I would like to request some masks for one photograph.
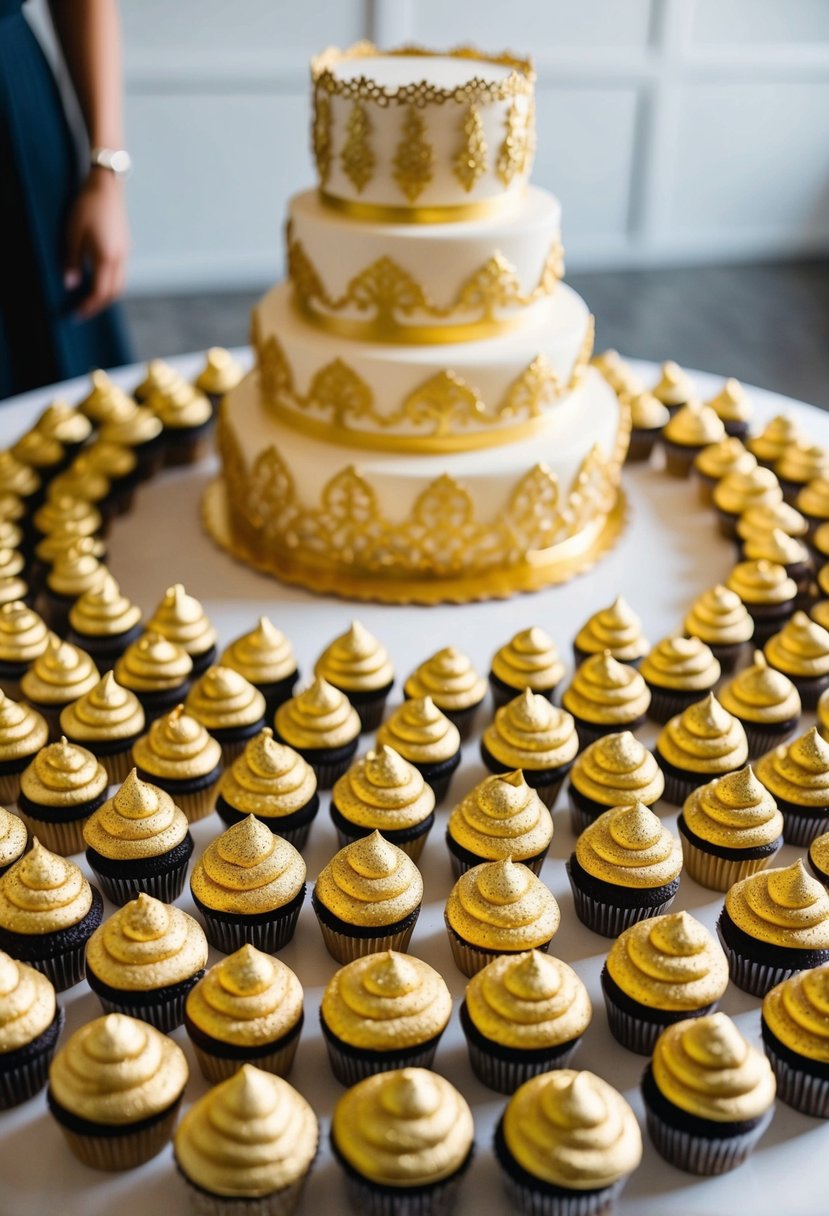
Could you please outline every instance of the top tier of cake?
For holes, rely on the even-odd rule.
[[[320,186],[325,201],[353,215],[389,221],[441,222],[487,214],[506,208],[523,194],[531,169],[535,141],[532,68],[529,62],[506,55],[491,57],[468,47],[437,55],[412,46],[381,55],[370,43],[359,43],[344,52],[332,47],[312,61],[314,112],[312,139]]]

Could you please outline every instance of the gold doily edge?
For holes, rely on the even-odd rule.
[[[491,570],[478,575],[465,574],[454,578],[392,578],[380,576],[350,574],[343,569],[304,562],[289,554],[275,556],[271,563],[250,554],[232,538],[227,518],[225,481],[221,474],[207,486],[201,501],[202,526],[215,544],[240,563],[285,583],[301,587],[314,593],[348,599],[389,604],[435,605],[445,603],[459,604],[506,598],[563,583],[591,569],[618,541],[628,521],[629,507],[622,486],[618,488],[614,506],[602,520],[597,532],[585,543],[584,531],[516,566]]]

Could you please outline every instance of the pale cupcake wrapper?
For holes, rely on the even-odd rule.
[[[77,1133],[57,1120],[70,1149],[82,1163],[92,1168],[108,1172],[116,1172],[134,1168],[148,1161],[160,1153],[171,1139],[180,1103],[180,1098],[163,1118],[135,1131],[126,1130],[123,1134],[104,1134],[99,1136]]]
[[[0,805],[7,806],[12,806],[16,803],[20,789],[20,772],[0,775]]]
[[[496,958],[506,954],[516,954],[520,951],[488,950],[473,945],[465,941],[452,927],[444,917],[451,949],[456,966],[465,975],[470,978]],[[531,947],[546,953],[549,949],[552,939],[545,942]]]
[[[804,1059],[804,1068],[796,1067],[777,1052],[764,1035],[763,1044],[777,1083],[777,1098],[790,1107],[813,1118],[829,1119],[829,1079],[811,1074],[807,1071],[810,1061]]]
[[[761,871],[770,865],[779,849],[764,856],[751,859],[733,860],[727,857],[705,852],[693,845],[681,831],[679,834],[682,847],[684,872],[700,885],[711,890],[726,892],[734,883]]]
[[[170,871],[140,878],[107,876],[91,866],[102,892],[117,906],[122,906],[144,893],[167,904],[172,904],[182,893],[187,876],[189,861],[189,857]]]
[[[83,827],[90,817],[89,813],[80,818],[61,822],[57,821],[35,818],[18,807],[17,813],[27,827],[30,837],[36,836],[42,845],[51,852],[67,857],[84,851],[86,847],[83,835]]]
[[[298,1210],[308,1173],[296,1182],[268,1195],[257,1197],[229,1197],[213,1195],[196,1186],[182,1174],[187,1190],[190,1211],[193,1216],[292,1216]]]
[[[221,777],[217,777],[215,781],[203,789],[176,796],[174,800],[191,824],[196,822],[208,816],[215,808],[216,796]]]
[[[129,742],[123,751],[100,755],[96,758],[106,771],[110,786],[123,784],[133,766],[131,750]]]
[[[685,1172],[701,1176],[714,1176],[729,1172],[743,1163],[750,1154],[770,1123],[773,1113],[773,1108],[767,1112],[754,1128],[741,1134],[717,1138],[695,1135],[689,1131],[672,1127],[651,1110],[646,1103],[646,1119],[649,1136],[658,1153],[671,1164]]]
[[[400,952],[407,952],[420,908],[416,908],[411,922],[402,930],[392,934],[365,937],[353,936],[339,932],[324,923],[320,917],[317,918],[325,947],[333,959],[344,965],[354,960],[374,953],[392,950]]]
[[[301,1036],[295,1033],[284,1046],[275,1051],[263,1051],[262,1056],[239,1058],[222,1057],[206,1051],[191,1039],[191,1043],[201,1074],[212,1084],[217,1084],[235,1075],[243,1063],[252,1063],[259,1069],[286,1078],[293,1065]]]

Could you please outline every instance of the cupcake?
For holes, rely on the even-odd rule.
[[[322,678],[345,694],[360,717],[362,731],[374,731],[381,722],[387,698],[394,682],[394,671],[385,648],[355,619],[348,631],[335,639],[321,654],[314,665],[315,676]]]
[[[829,449],[806,441],[794,443],[787,446],[774,465],[774,470],[779,479],[787,500],[794,501],[800,491],[810,482],[817,478],[829,476]]]
[[[811,585],[813,572],[811,556],[805,544],[796,538],[789,536],[778,527],[766,533],[751,535],[744,540],[742,548],[744,559],[752,561],[764,561],[782,566],[787,574],[797,585],[801,596],[805,595]]]
[[[170,1140],[188,1076],[187,1062],[181,1049],[172,1039],[141,1020],[118,1014],[111,1014],[95,1019],[76,1030],[55,1057],[49,1071],[48,1106],[74,1155],[85,1165],[108,1172],[134,1168],[156,1156]]]
[[[45,650],[20,679],[21,697],[44,718],[53,738],[58,736],[60,728],[60,714],[64,708],[91,691],[99,682],[100,674],[90,656],[70,643],[63,641],[55,634],[50,634]]]
[[[105,563],[107,556],[107,549],[101,534],[90,535],[79,538],[74,532],[58,528],[35,543],[33,558],[29,570],[29,584],[38,596],[43,592],[46,579],[56,560],[81,538],[83,540],[85,552],[93,557],[100,563]],[[68,618],[64,628],[68,628]]]
[[[829,519],[829,478],[823,477],[817,477],[803,486],[798,493],[794,506],[806,519],[810,533]]]
[[[91,936],[86,947],[86,978],[106,1013],[119,1013],[137,1017],[167,1034],[183,1022],[185,996],[204,974],[208,953],[207,940],[199,924],[182,910],[141,893],[109,917]]]
[[[187,690],[192,671],[192,659],[182,647],[167,640],[159,633],[149,631],[142,634],[136,642],[132,643],[115,663],[114,674],[118,683],[135,693],[142,706],[148,723],[165,713],[182,700]]]
[[[320,1009],[320,1025],[334,1076],[344,1085],[352,1085],[372,1074],[407,1067],[431,1068],[439,1041],[449,1021],[452,1010],[452,998],[442,976],[426,963],[411,956],[389,950],[357,958],[335,972],[324,991]]]
[[[85,974],[84,949],[87,941],[102,920],[103,901],[99,891],[87,881],[75,863],[46,850],[35,837],[29,851],[0,878],[0,949],[17,959],[31,965],[48,977],[59,992],[79,982]]]
[[[741,722],[745,730],[749,749],[749,756],[753,758],[773,748],[786,739],[796,730],[800,718],[801,702],[797,689],[787,675],[769,666],[762,651],[756,651],[752,665],[740,672],[720,689],[719,701],[725,709]]]
[[[169,713],[153,722],[148,733],[142,736],[132,747],[132,755],[138,776],[167,792],[192,824],[212,812],[221,774],[221,747],[197,720],[186,712],[183,705],[178,705]]]
[[[139,780],[134,768],[116,793],[95,812],[85,824],[83,834],[86,847],[86,859],[104,894],[119,907],[143,893],[170,904],[181,895],[194,846],[186,816],[163,790]]]
[[[29,466],[39,475],[42,485],[48,485],[51,480],[66,465],[66,454],[63,446],[57,438],[33,427],[20,437],[10,450],[16,459]]]
[[[682,406],[673,414],[662,432],[661,440],[665,453],[666,472],[677,477],[688,477],[696,458],[706,447],[724,440],[726,432],[723,423],[714,410],[693,399]]]
[[[473,1127],[472,1114],[464,1097],[444,1078],[423,1068],[405,1068],[369,1076],[346,1091],[338,1100],[331,1120],[331,1145],[334,1156],[344,1171],[347,1197],[354,1211],[369,1216],[390,1216],[394,1213],[415,1213],[419,1216],[450,1216],[463,1176],[473,1156]]]
[[[131,447],[122,444],[97,439],[84,450],[84,466],[88,468],[93,475],[101,474],[108,479],[110,487],[109,492],[99,505],[104,516],[123,515],[132,508],[136,487],[140,479],[138,467],[138,458]]]
[[[655,722],[664,723],[713,690],[721,675],[721,668],[708,645],[699,638],[678,635],[664,638],[645,656],[640,666],[640,673],[650,692],[650,702],[647,716]]]
[[[639,1166],[642,1156],[642,1138],[634,1112],[622,1096],[606,1082],[591,1072],[560,1069],[530,1079],[512,1095],[496,1128],[494,1148],[512,1210],[524,1216],[610,1216],[628,1176]]]
[[[617,661],[637,664],[649,649],[649,643],[642,633],[641,621],[620,595],[611,605],[594,614],[579,631],[573,643],[573,652],[577,666],[593,654],[601,654],[607,650]]]
[[[27,827],[19,816],[0,806],[0,877],[8,871],[25,853],[28,841]]]
[[[108,573],[102,583],[81,596],[70,608],[68,620],[69,628],[67,640],[80,647],[88,653],[102,672],[111,669],[130,644],[136,642],[142,631],[141,610],[120,592],[119,584]]]
[[[238,385],[244,375],[244,370],[235,358],[225,348],[213,347],[206,352],[204,366],[193,382],[195,388],[208,397],[214,410],[218,408],[219,403],[226,393]]]
[[[265,727],[265,700],[263,695],[238,672],[221,666],[211,666],[191,685],[185,700],[185,710],[198,720],[221,745],[223,764],[228,765],[242,753],[247,743]]]
[[[783,833],[785,842],[805,848],[816,837],[829,829],[829,745],[820,735],[817,727],[813,727],[788,745],[781,745],[760,758],[756,764],[756,772],[759,779],[774,797],[783,816]]]
[[[680,807],[694,789],[708,781],[744,766],[748,758],[748,746],[743,726],[711,694],[668,721],[661,731],[656,742],[655,754],[665,777],[665,800]]]
[[[577,757],[570,775],[569,790],[572,831],[577,835],[609,808],[637,803],[652,806],[662,797],[664,790],[664,776],[652,753],[628,731],[601,737]]]
[[[646,390],[638,390],[628,393],[621,394],[630,409],[631,427],[630,442],[626,459],[627,463],[648,461],[655,445],[670,417],[667,407],[650,392]]]
[[[311,685],[277,707],[274,722],[276,739],[295,749],[314,769],[320,790],[330,789],[347,769],[356,752],[361,728],[359,716],[344,694],[318,676]]]
[[[62,399],[55,399],[42,412],[36,420],[35,427],[37,432],[57,440],[63,447],[65,457],[72,457],[92,436],[92,425],[87,417]]]
[[[303,989],[295,973],[278,959],[245,944],[236,952],[220,960],[190,990],[185,1000],[184,1025],[202,1074],[213,1085],[235,1074],[246,1063],[278,1076],[287,1076],[293,1064],[303,1023]]]
[[[469,979],[460,1012],[460,1018],[473,1071],[482,1084],[501,1093],[512,1093],[533,1076],[567,1066],[592,1018],[592,1006],[585,986],[571,967],[552,956],[535,950],[515,955],[500,955]]]
[[[121,409],[102,422],[99,431],[99,438],[102,442],[117,444],[128,448],[136,457],[138,478],[142,481],[149,479],[159,471],[163,463],[163,429],[160,421],[151,410],[128,401]]]
[[[97,507],[101,513],[107,526],[115,512],[111,504],[112,485],[108,477],[102,472],[94,467],[87,451],[83,451],[74,458],[68,468],[50,480],[46,492],[47,500],[54,500],[67,496],[84,499]]]
[[[149,361],[146,365],[144,378],[134,387],[132,395],[136,402],[143,403],[147,401],[157,392],[164,391],[178,382],[182,377],[169,363],[161,359],[156,358]],[[128,397],[127,404],[131,404]]]
[[[489,680],[496,709],[506,704],[527,689],[552,701],[554,693],[564,674],[564,666],[560,659],[556,645],[545,631],[537,627],[532,627],[515,634],[510,641],[499,649],[492,658]]]
[[[77,409],[96,427],[102,427],[110,418],[117,417],[133,407],[133,402],[126,392],[101,369],[95,369],[90,376],[91,386],[90,391],[79,403]]]
[[[159,634],[168,641],[182,648],[191,657],[193,676],[199,675],[215,662],[217,653],[216,632],[199,601],[187,593],[183,585],[179,583],[168,588],[163,598],[156,607],[147,624],[147,630]]]
[[[825,832],[810,842],[806,859],[810,869],[816,878],[824,884],[824,886],[829,887],[829,832]]]
[[[428,696],[404,701],[378,729],[376,737],[377,746],[390,746],[419,771],[433,791],[437,805],[446,797],[452,776],[461,761],[461,743],[459,730]]]
[[[292,939],[306,891],[306,866],[298,851],[250,814],[210,843],[194,867],[190,881],[190,890],[197,909],[204,919],[208,941],[218,949],[229,955],[247,942],[268,953],[276,953]]]
[[[548,807],[552,806],[577,753],[579,744],[572,715],[552,705],[546,698],[527,689],[504,707],[497,710],[494,721],[484,732],[480,743],[481,756],[488,769],[495,774],[521,769],[527,782],[539,795]]]
[[[829,631],[811,620],[802,612],[796,612],[780,631],[769,638],[764,647],[764,654],[769,666],[785,674],[795,686],[804,708],[814,710],[822,693],[829,688]]]
[[[704,448],[695,456],[693,467],[696,475],[700,500],[706,506],[713,502],[713,491],[717,483],[726,475],[735,471],[745,472],[756,466],[756,459],[744,446],[740,438],[727,436],[723,439]]]
[[[48,740],[49,732],[44,718],[29,706],[15,701],[0,690],[0,803],[15,803],[18,797],[20,785],[20,775]]]
[[[754,621],[736,592],[722,585],[718,585],[704,593],[695,601],[684,621],[684,631],[690,637],[695,637],[706,643],[721,667],[722,673],[728,673],[735,668],[754,633]]]
[[[739,771],[727,774],[697,788],[686,800],[676,823],[682,844],[685,872],[701,885],[712,890],[727,891],[732,884],[767,867],[783,844],[783,818],[774,799],[756,777],[749,765]]]
[[[221,654],[220,664],[238,672],[257,688],[265,698],[267,715],[269,719],[281,703],[291,697],[299,675],[295,655],[290,642],[272,623],[267,617],[260,617],[254,629],[234,640]]]
[[[659,380],[654,384],[650,391],[657,399],[666,406],[672,416],[681,408],[695,399],[694,387],[688,374],[673,360],[662,363]]]
[[[553,821],[550,812],[536,792],[527,783],[520,769],[505,774],[489,777],[479,784],[453,809],[448,822],[446,837],[455,877],[484,862],[498,861],[511,858],[528,866],[538,876],[553,837]]]
[[[149,400],[148,405],[162,423],[165,461],[168,466],[190,465],[206,458],[210,451],[210,431],[213,420],[213,408],[208,398],[186,382],[176,384],[168,390],[155,393]]]
[[[316,778],[310,765],[293,749],[275,741],[269,728],[265,728],[247,743],[244,751],[223,774],[219,786],[216,808],[223,821],[230,826],[252,814],[273,831],[301,851],[307,842],[311,824],[319,809],[319,798]]]
[[[574,718],[581,746],[586,746],[603,735],[626,729],[635,730],[644,724],[651,698],[649,690],[641,674],[634,668],[613,658],[608,649],[599,654],[592,655],[579,665],[562,697],[562,705]]]
[[[102,531],[103,521],[101,514],[93,504],[84,498],[66,495],[59,497],[51,497],[36,510],[32,517],[33,530],[37,537],[44,537],[59,532],[71,533],[75,538],[93,536]]]
[[[335,784],[332,791],[330,810],[340,848],[377,830],[390,842],[397,845],[415,861],[419,858],[434,821],[435,798],[432,790],[418,770],[391,748],[381,745],[355,762]]]
[[[728,960],[731,978],[739,988],[756,996],[763,996],[772,987],[796,972],[829,962],[829,892],[807,872],[801,859],[790,866],[756,873],[732,885],[726,894],[724,906],[717,922],[717,931]]]
[[[64,1021],[64,1012],[57,1006],[54,988],[48,978],[30,966],[16,961],[7,954],[0,952],[0,1110],[6,1110],[19,1105],[35,1095],[46,1085],[49,1068]]]
[[[31,599],[29,584],[24,577],[26,563],[22,553],[15,549],[0,546],[0,604],[23,601]]]
[[[796,1110],[815,1118],[829,1119],[829,966],[824,965],[794,975],[772,988],[763,999],[761,1025],[763,1045],[775,1076],[778,1098]]]
[[[174,1152],[176,1164],[187,1186],[192,1216],[239,1216],[242,1212],[260,1216],[292,1216],[299,1205],[306,1180],[316,1156],[320,1129],[312,1107],[286,1080],[246,1063],[234,1074],[201,1097],[188,1109],[175,1134]]]
[[[639,921],[624,931],[612,945],[601,973],[601,981],[610,1030],[616,1040],[629,1050],[648,1056],[652,1054],[657,1039],[666,1026],[685,1019],[706,1016],[715,1010],[726,989],[728,981],[728,964],[721,948],[704,926],[684,910]]]
[[[447,647],[437,652],[422,664],[409,676],[404,685],[404,696],[411,699],[429,696],[437,707],[457,726],[462,741],[471,734],[477,712],[486,695],[487,681],[478,674],[467,657],[453,647]]]
[[[83,851],[83,827],[86,820],[104,803],[108,784],[107,772],[91,752],[64,739],[46,746],[39,751],[20,776],[20,791],[17,803],[19,813],[31,834],[37,836],[45,848],[65,856]]]
[[[342,848],[321,871],[314,888],[312,902],[326,949],[337,962],[344,964],[363,956],[385,950],[406,951],[420,911],[423,894],[422,878],[410,856],[375,832]]]
[[[611,808],[581,832],[567,866],[577,916],[588,928],[606,937],[615,937],[635,922],[666,913],[678,890],[682,863],[681,843],[642,802],[630,805]]]
[[[723,1012],[675,1023],[661,1033],[641,1083],[649,1135],[658,1153],[672,1165],[691,1174],[707,1176],[724,1174],[740,1165],[748,1157],[772,1119],[776,1086],[771,1068],[761,1051],[751,1045]]]
[[[746,439],[754,410],[751,404],[751,399],[739,380],[735,380],[733,376],[729,376],[718,393],[706,403],[724,424],[726,435],[733,435],[740,439]]]
[[[444,917],[454,960],[459,970],[471,977],[499,955],[512,955],[535,949],[546,951],[559,927],[560,913],[557,902],[549,889],[526,865],[507,859],[482,864],[464,872],[453,886],[446,904]]]
[[[778,479],[770,469],[759,465],[744,471],[737,470],[726,475],[714,486],[712,501],[718,515],[720,532],[726,539],[735,540],[737,523],[741,515],[751,508],[761,506],[773,506],[781,502],[783,495]]]
[[[109,784],[118,784],[125,779],[132,766],[131,749],[145,728],[144,712],[135,694],[119,685],[110,671],[86,694],[62,710],[60,717],[60,732],[71,744],[84,747],[94,755],[106,772]]]
[[[55,554],[51,567],[45,577],[44,586],[38,601],[45,619],[56,633],[64,634],[67,628],[69,612],[74,603],[84,594],[101,586],[108,574],[107,568],[99,560],[95,553],[96,541],[91,537],[81,537],[72,541],[70,546]]]
[[[736,539],[739,547],[744,547],[747,542],[767,536],[775,530],[783,532],[786,536],[800,540],[805,540],[808,532],[808,524],[802,513],[783,501],[775,504],[751,507],[740,516],[736,526]]]
[[[41,497],[42,490],[41,479],[34,469],[18,460],[9,449],[0,450],[0,492],[14,494],[22,500],[28,509],[36,507]]]

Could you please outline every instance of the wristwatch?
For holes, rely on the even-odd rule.
[[[122,179],[128,176],[132,167],[132,160],[129,153],[124,149],[114,149],[103,147],[93,147],[90,151],[90,162],[91,166],[103,168],[113,173],[117,178]]]

